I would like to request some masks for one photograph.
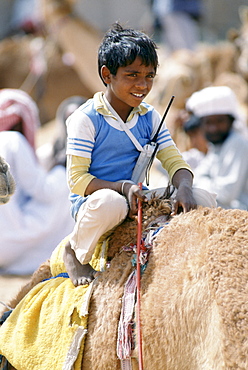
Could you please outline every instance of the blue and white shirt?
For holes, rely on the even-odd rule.
[[[90,164],[89,173],[97,178],[108,181],[130,180],[132,175],[133,170],[140,153],[125,131],[122,129],[120,121],[121,119],[111,106],[108,109],[108,102],[106,102],[102,92],[98,92],[90,99],[73,113],[67,121],[68,142],[67,147],[67,155],[81,157],[90,159]],[[152,106],[142,101],[140,106],[133,109],[125,123],[123,122],[136,138],[142,147],[149,142],[156,132],[161,121],[161,116]],[[159,134],[157,141],[159,145],[158,151],[175,145],[167,128],[164,122]],[[86,199],[76,194],[71,194],[70,198],[72,202],[80,205]]]
[[[109,181],[118,181],[122,179],[131,179],[133,169],[140,153],[126,133],[121,127],[118,117],[113,115],[106,107],[102,98],[102,93],[97,93],[94,98],[89,100],[74,112],[67,122],[68,132],[68,137],[67,154],[89,158],[91,158],[90,173],[98,178]],[[161,118],[158,112],[151,106],[143,102],[136,112],[132,112],[130,118],[125,124],[141,145],[142,147],[149,142],[154,135],[160,123]],[[159,150],[174,144],[169,132],[164,123],[158,136]]]

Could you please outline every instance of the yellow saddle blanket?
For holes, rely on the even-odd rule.
[[[75,287],[69,278],[61,277],[56,277],[40,283],[33,288],[16,307],[0,329],[0,354],[4,355],[13,366],[19,370],[80,370],[82,361],[83,351],[85,338],[87,331],[88,309],[91,294],[95,280],[89,285]],[[65,238],[55,250],[51,257],[51,270],[54,277],[65,271],[62,256],[64,246],[68,238]],[[106,242],[98,244],[91,262],[92,266],[99,271],[105,267],[107,250],[106,246]]]

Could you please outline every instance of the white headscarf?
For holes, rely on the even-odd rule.
[[[212,87],[208,87],[194,93],[191,96],[186,103],[186,108],[188,111],[201,118],[209,115],[228,114],[233,116],[235,120],[234,121],[233,127],[237,130],[242,132],[247,131],[245,120],[241,113],[241,112],[237,98],[233,91],[227,86],[214,86]]]
[[[40,125],[40,122],[38,108],[36,104],[30,96],[22,90],[5,88],[0,90],[0,131],[5,131],[9,130],[17,123],[22,119],[23,129],[23,133],[26,138],[34,150],[35,148],[35,134],[37,129]]]

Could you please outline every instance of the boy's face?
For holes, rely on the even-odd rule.
[[[133,63],[127,66],[123,67],[119,67],[115,76],[110,73],[109,69],[105,66],[102,67],[102,76],[107,86],[106,96],[108,100],[115,110],[120,114],[120,112],[129,114],[129,113],[133,107],[137,107],[149,93],[152,87],[154,78],[156,74],[154,67],[150,66],[146,66],[142,64],[141,60],[138,56]]]

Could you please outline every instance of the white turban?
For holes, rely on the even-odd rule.
[[[247,135],[247,129],[245,121],[245,117],[243,117],[237,98],[233,91],[229,87],[225,86],[214,86],[212,87],[208,87],[194,93],[191,96],[186,103],[186,108],[188,111],[201,118],[209,115],[228,114],[233,116],[235,120],[234,123],[234,127],[235,129],[244,133]]]
[[[4,131],[9,130],[14,127],[15,124],[22,120],[24,135],[34,150],[35,148],[35,136],[37,128],[40,126],[39,112],[36,104],[32,98],[25,92],[19,89],[4,88],[0,90],[0,131]]]
[[[208,87],[201,90],[192,94],[192,96],[187,100],[186,105],[186,109],[194,114],[199,117],[203,117],[211,115],[224,114],[229,114],[236,118],[239,116],[238,109],[238,104],[236,96],[230,88],[226,86],[220,86],[218,87]]]

